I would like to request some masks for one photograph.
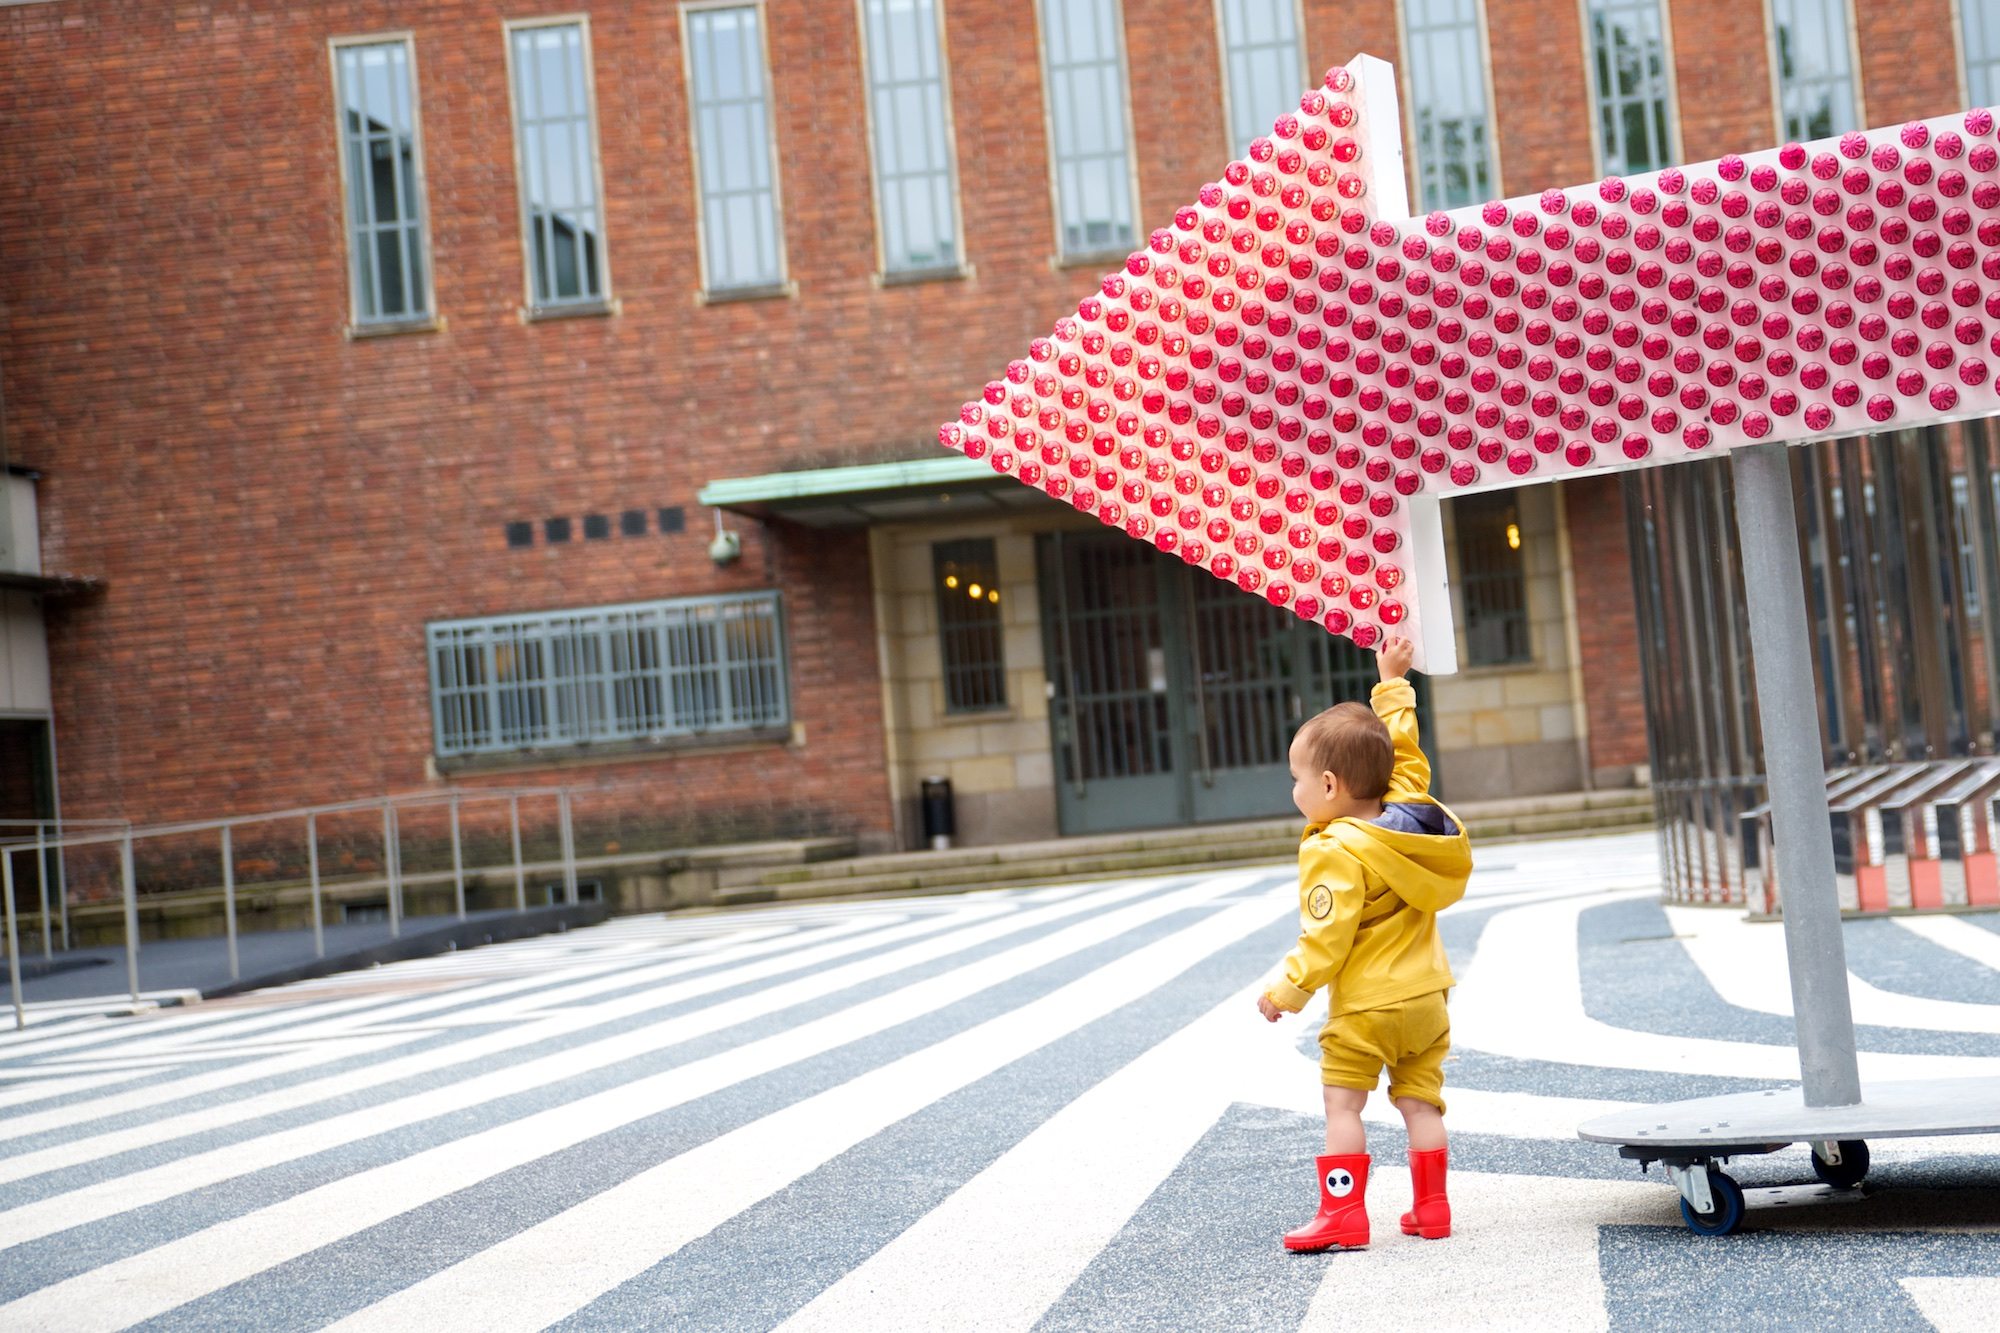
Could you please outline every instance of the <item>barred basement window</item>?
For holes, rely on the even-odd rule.
[[[1522,535],[1516,502],[1508,492],[1456,498],[1453,510],[1469,666],[1496,666],[1530,662],[1533,656],[1526,601],[1526,583],[1521,552]]]
[[[958,713],[996,710],[1007,707],[1001,607],[995,544],[990,538],[934,544],[933,555],[947,712]]]
[[[766,592],[434,623],[427,627],[436,753],[451,756],[558,748],[597,743],[768,732],[790,726],[787,672],[778,593]]]
[[[1851,20],[1847,0],[1769,0],[1782,138],[1807,142],[1860,127],[1854,74]]]
[[[353,315],[357,327],[427,319],[430,310],[421,161],[412,46],[408,38],[336,44],[333,53],[342,155],[342,179],[346,197]]]

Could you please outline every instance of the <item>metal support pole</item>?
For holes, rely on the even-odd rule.
[[[309,844],[309,874],[314,945],[316,958],[325,958],[325,947],[323,933],[323,909],[316,820],[316,814],[307,814],[307,829]]]
[[[138,960],[138,920],[136,902],[136,882],[132,835],[128,827],[121,844],[121,871],[128,981],[128,987],[133,1003],[137,1005],[140,999]]]
[[[62,843],[62,827],[59,818],[54,825],[54,835],[57,841],[56,854],[57,876],[57,897],[59,905],[61,935],[65,950],[73,948],[67,910],[66,848]]]
[[[577,903],[577,880],[575,866],[574,841],[570,793],[566,790],[559,793],[560,830],[563,873],[564,898],[567,905],[574,907]]]
[[[452,794],[449,810],[456,914],[459,920],[464,921],[467,915],[465,897],[461,833],[460,802],[458,795]]]
[[[1857,1105],[1861,1097],[1817,713],[1790,468],[1785,444],[1740,448],[1732,454],[1735,499],[1782,910],[1805,1104],[1810,1107]]]
[[[518,795],[510,796],[510,814],[512,849],[517,903],[517,912],[525,912],[527,908],[524,865],[522,851],[519,804]]]
[[[16,931],[12,850],[0,851],[0,892],[4,892],[10,990],[17,1030],[25,1029],[25,1010],[21,977],[20,949]]]
[[[53,939],[52,918],[42,825],[38,822],[36,826],[37,836],[35,851],[37,874],[37,885],[43,937],[43,948],[45,960],[53,960]]]
[[[236,917],[232,827],[226,824],[221,828],[221,849],[225,906],[225,920],[230,977],[232,981],[240,979]]]
[[[399,838],[393,803],[384,801],[384,864],[387,910],[392,937],[400,937],[401,925],[400,878],[398,871],[399,853]]]

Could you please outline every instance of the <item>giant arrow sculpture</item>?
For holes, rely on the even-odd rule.
[[[1669,1166],[1696,1230],[1730,1231],[1742,1217],[1742,1195],[1713,1159],[1810,1141],[1828,1179],[1859,1179],[1867,1137],[2000,1130],[2000,1079],[1861,1087],[1849,1008],[1788,469],[1781,445],[2000,411],[2000,144],[1985,109],[1408,219],[1393,73],[1366,55],[1334,71],[1104,282],[939,431],[941,442],[1369,648],[1392,627],[1416,640],[1423,670],[1456,669],[1437,497],[1731,451],[1803,1083],[1801,1092],[1708,1099],[1593,1121],[1584,1135]]]

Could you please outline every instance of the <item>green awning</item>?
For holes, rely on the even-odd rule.
[[[1002,513],[1054,502],[1037,489],[995,473],[987,463],[941,450],[936,457],[907,461],[795,471],[712,481],[697,494],[700,504],[760,518],[777,517],[809,526],[864,526],[878,522],[927,520]]]

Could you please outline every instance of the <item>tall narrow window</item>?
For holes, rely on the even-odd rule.
[[[1219,0],[1227,114],[1231,151],[1240,155],[1254,139],[1269,134],[1277,117],[1295,108],[1306,83],[1297,0]]]
[[[1803,141],[1822,138],[1859,127],[1847,0],[1769,0],[1775,49],[1772,56],[1778,82],[1781,135],[1788,140]]]
[[[707,291],[779,288],[786,280],[761,10],[756,4],[684,9],[690,96],[695,135]]]
[[[1670,133],[1670,107],[1662,0],[1588,0],[1589,32],[1601,143],[1601,171],[1609,176],[1660,170],[1673,160]]]
[[[509,35],[519,184],[532,306],[538,309],[603,302],[609,293],[587,33],[583,22],[569,22],[513,26]]]
[[[1422,209],[1450,209],[1483,201],[1493,196],[1498,173],[1493,161],[1482,43],[1480,0],[1403,0],[1419,189]]]
[[[1120,0],[1038,0],[1042,30],[1044,64],[1061,254],[1067,260],[1129,249],[1136,241],[1132,154]]]
[[[954,269],[960,263],[953,145],[944,74],[938,0],[863,0],[865,56],[883,268],[892,274]]]
[[[970,539],[933,545],[933,557],[947,712],[958,713],[1006,708],[1001,596],[998,581],[996,547],[992,539]]]
[[[1976,0],[1961,0],[1962,33],[1967,89],[1971,106],[1989,107],[2000,101],[2000,15],[1991,4]]]
[[[420,149],[411,44],[408,38],[337,45],[333,50],[347,212],[353,311],[357,326],[426,319],[430,313]]]
[[[1521,547],[1523,539],[1519,514],[1513,495],[1504,491],[1461,498],[1452,502],[1469,666],[1498,666],[1532,661],[1533,654]]]

